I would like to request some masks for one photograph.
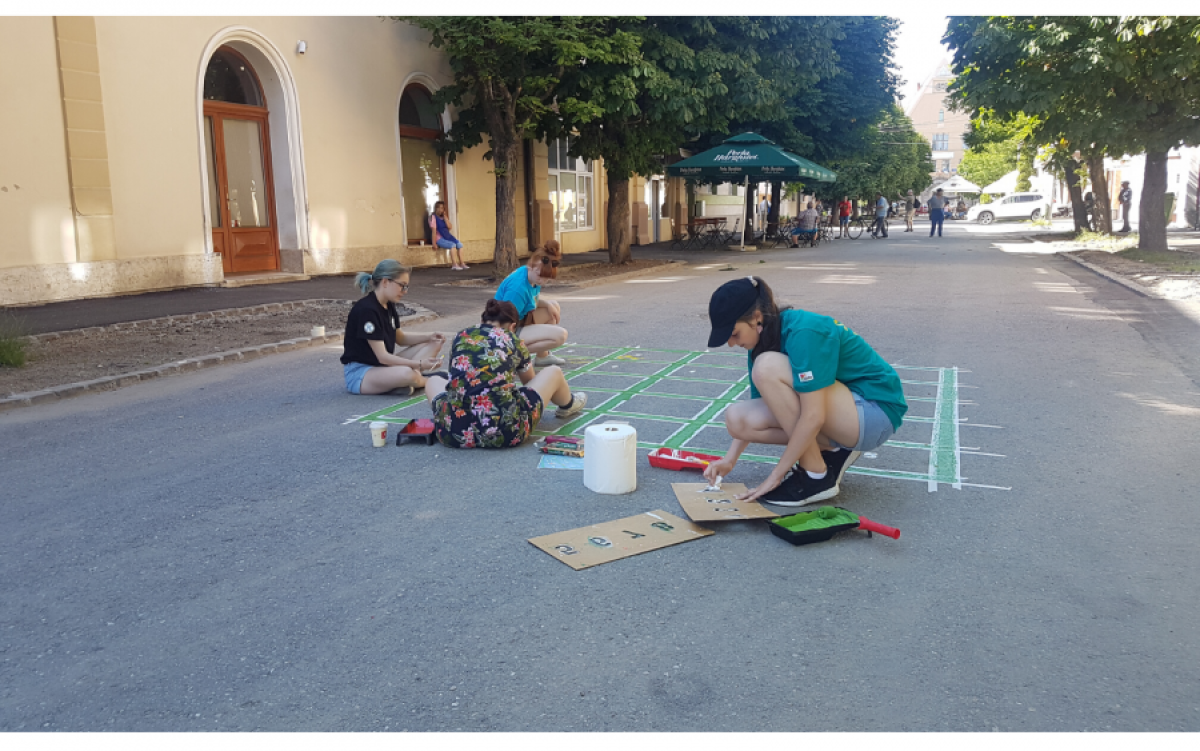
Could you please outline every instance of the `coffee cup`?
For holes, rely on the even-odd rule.
[[[387,438],[387,431],[388,423],[380,421],[372,421],[370,425],[373,447],[381,447],[385,446]]]

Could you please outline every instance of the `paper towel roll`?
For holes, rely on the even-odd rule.
[[[628,424],[607,422],[589,426],[585,432],[584,473],[584,483],[587,488],[600,494],[622,494],[631,492],[636,489],[636,457],[637,441],[636,430]]]

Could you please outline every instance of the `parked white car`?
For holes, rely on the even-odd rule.
[[[1000,219],[1028,219],[1035,220],[1041,217],[1045,200],[1042,194],[1030,192],[1011,193],[1012,194],[991,203],[981,204],[971,207],[967,213],[967,220],[986,225]]]

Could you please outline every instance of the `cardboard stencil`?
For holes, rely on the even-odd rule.
[[[672,483],[672,487],[685,513],[694,521],[717,521],[773,518],[781,515],[770,510],[756,501],[737,501],[736,496],[747,493],[747,487],[741,483],[722,483],[720,492],[702,492],[708,483]]]
[[[576,570],[582,569],[661,548],[697,539],[714,533],[660,509],[635,516],[529,539],[530,543]]]

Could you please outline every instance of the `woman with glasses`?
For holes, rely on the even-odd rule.
[[[390,392],[405,396],[425,385],[425,375],[436,368],[441,360],[440,352],[446,340],[445,334],[404,332],[398,329],[399,315],[396,306],[408,291],[411,269],[391,259],[380,261],[373,273],[358,272],[354,284],[366,295],[356,302],[349,314],[344,337],[344,352],[341,358],[347,391],[353,394],[382,394]]]
[[[549,239],[530,256],[527,265],[516,270],[503,280],[495,294],[495,299],[510,302],[516,307],[520,320],[516,332],[528,350],[536,354],[535,367],[566,364],[565,360],[550,354],[550,350],[561,346],[567,342],[568,331],[560,326],[561,310],[557,302],[540,297],[541,283],[547,279],[555,279],[562,257],[559,242]]]

